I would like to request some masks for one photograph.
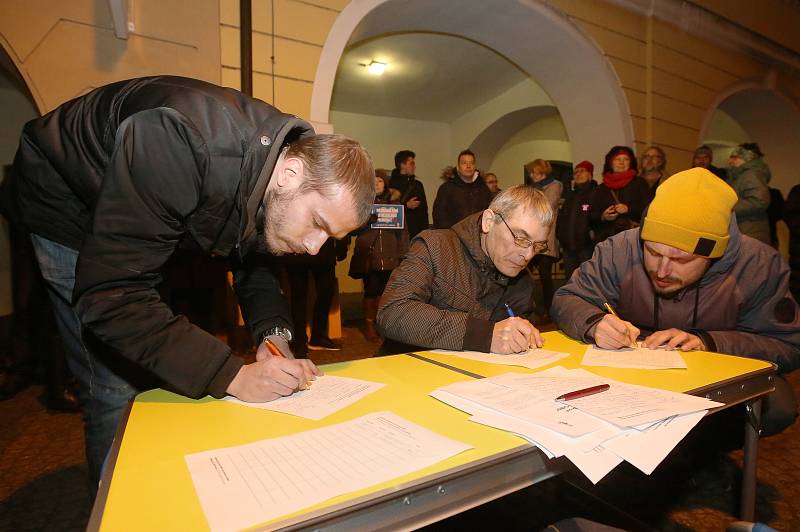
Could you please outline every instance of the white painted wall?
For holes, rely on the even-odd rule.
[[[394,154],[403,149],[409,149],[416,152],[417,176],[424,185],[429,206],[429,217],[438,187],[441,183],[439,176],[443,167],[454,163],[456,153],[450,144],[451,128],[450,124],[429,121],[411,120],[335,111],[331,111],[331,121],[335,132],[347,135],[361,142],[371,154],[375,167],[391,170],[394,166]],[[340,292],[360,292],[363,288],[361,282],[347,277],[349,258],[336,266]]]
[[[537,158],[552,160],[572,161],[572,151],[563,122],[559,116],[550,116],[537,121],[510,137],[489,166],[487,170],[497,174],[501,189],[523,182],[523,165]]]
[[[457,152],[471,145],[477,136],[501,117],[515,110],[536,106],[554,106],[553,102],[539,85],[527,79],[478,107],[461,116],[452,123],[453,131],[452,142]]]

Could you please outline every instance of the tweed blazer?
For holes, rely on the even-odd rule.
[[[378,331],[388,339],[428,349],[435,348],[489,352],[495,323],[506,318],[505,302],[509,304],[518,316],[529,317],[533,312],[533,282],[528,272],[524,271],[514,278],[507,277],[499,272],[480,246],[480,230],[481,212],[469,216],[449,229],[427,230],[420,233],[412,242],[410,250],[391,276],[380,302],[377,318]]]

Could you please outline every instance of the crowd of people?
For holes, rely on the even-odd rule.
[[[555,179],[551,163],[538,157],[525,165],[525,182],[500,190],[495,173],[480,174],[474,152],[461,150],[453,167],[446,168],[432,207],[432,229],[425,188],[416,175],[416,154],[408,149],[396,153],[392,172],[375,170],[370,156],[357,141],[340,135],[316,135],[308,123],[236,91],[180,77],[158,76],[114,83],[94,90],[25,125],[11,178],[4,182],[3,198],[31,247],[77,389],[85,421],[86,449],[92,486],[96,486],[123,409],[139,390],[161,385],[188,397],[233,397],[259,403],[292,394],[320,373],[305,350],[340,348],[328,335],[327,311],[335,288],[335,263],[346,256],[346,243],[355,237],[349,275],[364,282],[365,335],[370,339],[385,338],[384,353],[434,348],[510,353],[545,345],[537,326],[550,319],[571,337],[612,349],[641,338],[647,345],[716,351],[772,360],[782,374],[800,367],[800,313],[797,306],[800,258],[800,187],[793,188],[782,212],[769,186],[770,172],[757,143],[736,146],[725,169],[714,167],[711,148],[698,147],[690,169],[669,176],[663,149],[647,148],[639,162],[630,146],[613,146],[606,155],[599,184],[590,161],[576,163],[570,183]],[[256,348],[254,361],[241,358],[217,337],[178,314],[160,291],[170,262],[181,253],[226,260],[243,317]],[[794,421],[798,407],[790,387],[779,377],[764,414],[766,432],[779,432]],[[373,223],[376,204],[402,206],[404,224],[387,228]],[[775,221],[782,216],[789,227],[792,271],[776,250]],[[70,408],[62,372],[54,372],[53,401]],[[552,268],[563,257],[568,283],[555,291]],[[316,296],[310,324],[306,323],[309,279],[314,279]],[[534,298],[536,283],[541,283],[543,300]],[[618,310],[607,314],[605,303]]]

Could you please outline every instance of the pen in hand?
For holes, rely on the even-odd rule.
[[[603,392],[611,388],[609,384],[601,384],[595,386],[567,393],[557,397],[556,400],[565,401],[572,400],[592,395]]]
[[[630,343],[630,348],[637,348],[636,339],[631,333],[630,328],[628,328],[628,335]],[[606,303],[605,301],[604,306],[609,313],[617,318],[621,320],[619,316],[607,301]]]
[[[272,355],[279,358],[287,358],[283,352],[279,349],[277,345],[272,342],[269,338],[265,338],[264,342]],[[307,382],[301,384],[297,390],[305,390],[309,389],[309,383]]]

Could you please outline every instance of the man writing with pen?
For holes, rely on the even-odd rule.
[[[539,332],[529,319],[533,312],[533,281],[525,269],[535,254],[546,250],[548,230],[555,216],[542,192],[532,187],[521,185],[506,189],[496,196],[486,210],[466,217],[449,229],[425,230],[412,241],[410,249],[403,261],[394,271],[380,302],[377,318],[378,331],[387,339],[383,353],[406,352],[418,347],[503,353],[513,353],[544,345]]]
[[[789,270],[785,262],[774,249],[740,233],[731,211],[738,198],[729,186],[705,169],[694,168],[672,176],[661,185],[643,218],[641,227],[622,232],[599,244],[593,255],[555,295],[551,314],[560,328],[571,337],[608,349],[623,348],[642,338],[645,347],[687,350],[703,350],[769,360],[777,365],[780,374],[800,367],[800,312],[788,289]],[[780,375],[775,381],[775,391],[767,399],[762,421],[765,434],[776,433],[791,425],[797,414],[797,403],[789,384]]]

